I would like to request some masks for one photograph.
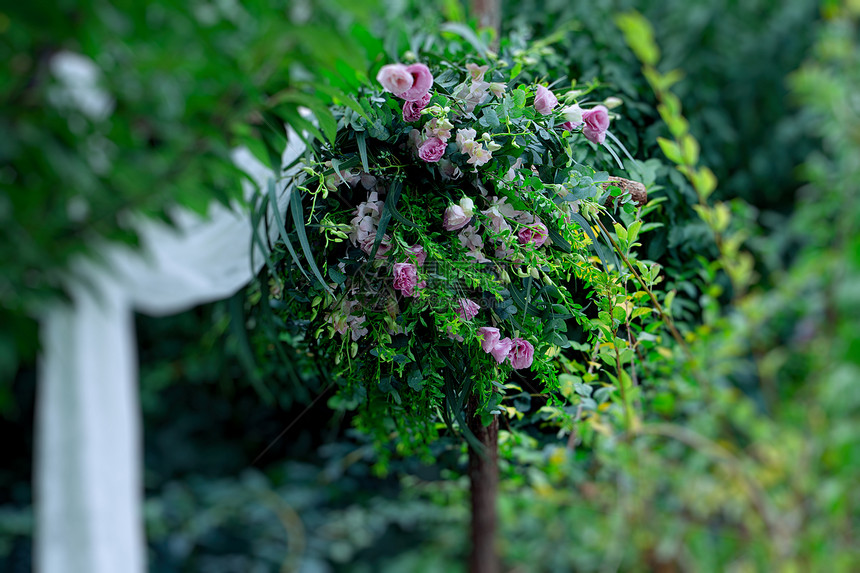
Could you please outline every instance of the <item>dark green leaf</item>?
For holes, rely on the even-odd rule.
[[[358,146],[360,156],[362,165],[365,172],[369,174],[370,170],[368,160],[366,144],[366,132],[356,132],[356,142]]]
[[[301,273],[308,279],[309,279],[291,242],[285,227],[284,220],[277,206],[278,204],[275,188],[275,184],[274,180],[270,179],[267,185],[268,200],[272,207],[277,227],[282,240],[284,244]],[[288,206],[292,196],[290,193],[287,198]]]
[[[311,270],[321,284],[327,291],[331,292],[330,288],[327,284],[316,264],[307,238],[303,214],[301,194],[297,187],[293,185],[291,199],[291,212],[297,235],[302,248]]]

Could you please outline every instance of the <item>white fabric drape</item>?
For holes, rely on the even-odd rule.
[[[133,317],[134,309],[153,315],[173,314],[204,302],[228,298],[251,280],[265,260],[258,249],[251,264],[252,225],[248,208],[236,204],[232,209],[219,205],[212,207],[206,219],[185,211],[175,212],[176,229],[155,221],[140,222],[141,249],[135,253],[124,247],[106,246],[101,251],[103,263],[82,262],[77,269],[88,280],[68,285],[73,303],[52,308],[41,320],[42,351],[38,383],[35,466],[35,503],[36,507],[35,556],[36,569],[42,573],[144,573],[146,564],[142,511],[142,442]],[[244,186],[245,198],[251,198],[277,176],[244,148],[235,151],[233,161],[255,181]],[[305,151],[302,141],[290,131],[282,165],[289,165]],[[283,214],[289,198],[284,183],[277,183],[278,208]],[[270,208],[270,239],[274,241],[277,230]],[[261,222],[260,237],[265,237]]]

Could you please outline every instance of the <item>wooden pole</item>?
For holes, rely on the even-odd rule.
[[[472,545],[469,560],[469,573],[499,573],[500,569],[496,548],[498,473],[498,417],[494,416],[491,424],[486,427],[482,424],[480,415],[476,414],[477,404],[474,399],[470,399],[469,416],[468,422],[469,428],[483,447],[483,451],[476,451],[474,447],[469,446],[469,473],[471,500],[471,537]]]
[[[494,44],[498,45],[498,41],[500,32],[501,18],[501,0],[472,0],[472,10],[473,14],[478,20],[479,27],[486,28],[492,28],[496,33],[496,40]]]
[[[468,421],[469,428],[483,447],[481,451],[476,451],[473,446],[469,445],[469,472],[471,503],[471,539],[472,545],[469,560],[469,573],[499,573],[500,565],[496,549],[498,474],[498,417],[494,415],[490,426],[483,426],[480,416],[477,412],[477,401],[473,398],[469,398]],[[472,9],[481,28],[492,28],[496,33],[493,49],[498,47],[501,22],[501,0],[472,0]]]

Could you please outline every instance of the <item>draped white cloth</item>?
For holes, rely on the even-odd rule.
[[[205,302],[228,298],[249,282],[265,260],[256,247],[252,266],[252,224],[249,207],[235,204],[230,208],[220,205],[212,206],[206,219],[182,210],[175,211],[176,228],[152,220],[140,221],[141,250],[136,251],[112,245],[101,248],[102,263],[82,262],[76,268],[86,281],[69,281],[72,302],[49,309],[41,321],[42,350],[38,384],[35,466],[36,527],[34,556],[37,570],[43,573],[143,573],[146,569],[146,550],[142,511],[142,441],[133,314],[134,309],[153,315],[173,314]],[[244,148],[236,150],[232,160],[253,179],[242,186],[246,199],[251,199],[277,176]],[[282,165],[289,165],[305,151],[302,141],[290,131]],[[283,177],[276,185],[279,211],[284,212],[289,199]],[[274,240],[278,230],[269,209],[270,240]],[[262,221],[258,231],[266,243]]]

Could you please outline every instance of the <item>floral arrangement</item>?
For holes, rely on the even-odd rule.
[[[636,204],[609,183],[609,175],[585,163],[601,145],[617,158],[608,141],[618,143],[609,130],[617,97],[602,103],[588,101],[589,89],[560,91],[541,84],[517,83],[498,61],[456,65],[440,61],[432,69],[424,62],[385,64],[376,75],[378,87],[359,100],[336,110],[337,136],[331,144],[318,146],[295,186],[314,202],[299,224],[316,230],[310,274],[300,265],[290,265],[282,278],[300,285],[284,317],[300,315],[308,329],[305,341],[310,351],[332,360],[340,389],[333,404],[357,410],[357,424],[385,442],[396,433],[400,447],[413,450],[433,441],[442,427],[462,424],[465,397],[473,396],[484,419],[506,411],[505,394],[523,392],[514,377],[526,376],[551,398],[559,387],[559,369],[553,358],[566,348],[582,346],[598,330],[584,308],[605,305],[592,293],[606,290],[612,272],[603,240],[586,220],[599,211],[608,195],[620,196],[614,207],[632,213]]]

